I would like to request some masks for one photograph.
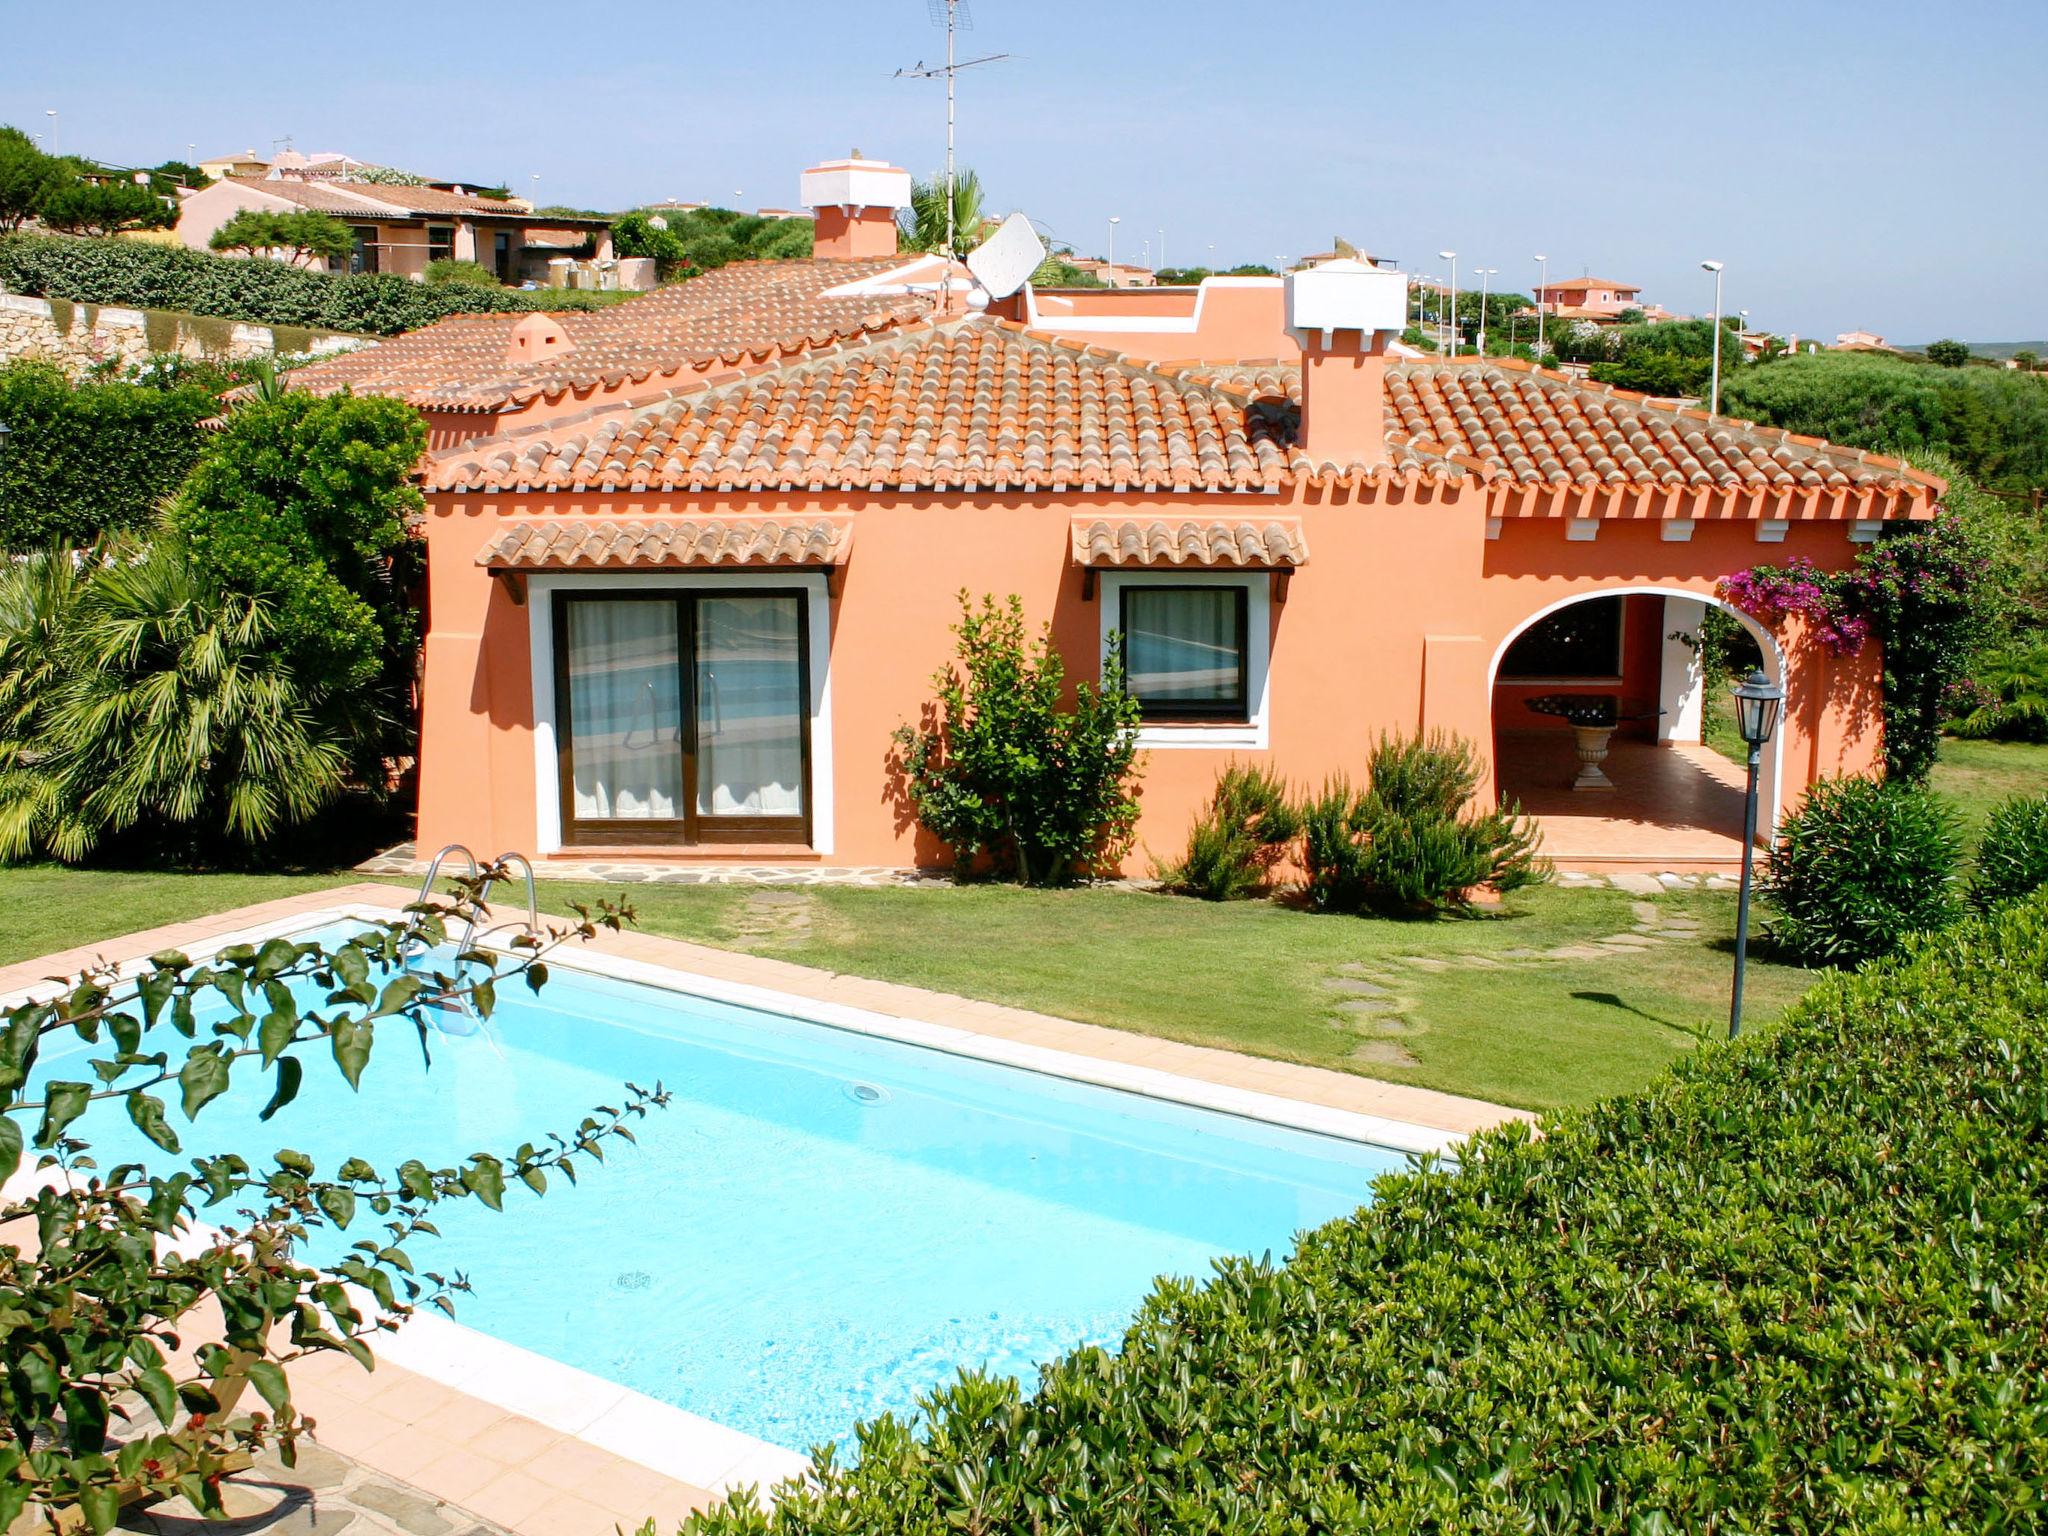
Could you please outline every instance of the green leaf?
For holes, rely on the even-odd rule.
[[[145,1371],[136,1378],[134,1384],[135,1390],[144,1397],[161,1426],[168,1429],[174,1426],[177,1414],[177,1404],[174,1384],[165,1370],[159,1367]]]
[[[548,980],[549,973],[546,964],[535,960],[524,972],[526,983],[531,991],[538,993]]]
[[[351,1088],[357,1088],[369,1058],[374,1035],[374,1026],[365,1019],[340,1019],[331,1028],[331,1042],[334,1059]]]
[[[401,1013],[412,1004],[422,990],[420,979],[410,975],[402,975],[385,984],[371,1017],[382,1017]]]
[[[0,1183],[4,1183],[18,1168],[23,1147],[23,1135],[20,1125],[5,1114],[0,1114]],[[4,1525],[0,1525],[0,1530],[5,1530]]]
[[[298,958],[298,946],[289,940],[278,938],[266,942],[257,953],[254,972],[257,979],[264,979],[278,974],[290,968]]]
[[[165,1151],[176,1153],[181,1150],[179,1139],[172,1128],[166,1123],[164,1102],[153,1096],[137,1091],[126,1096],[127,1110],[132,1123],[150,1140]]]
[[[496,1158],[480,1153],[461,1174],[462,1184],[491,1210],[501,1210],[505,1186],[501,1162]]]
[[[193,1048],[178,1076],[183,1093],[183,1111],[189,1121],[206,1104],[226,1090],[229,1085],[229,1063],[211,1046]]]
[[[276,1087],[269,1102],[260,1114],[259,1119],[266,1122],[296,1097],[303,1077],[303,1065],[299,1058],[288,1056],[278,1060]]]
[[[118,1489],[110,1484],[94,1484],[81,1488],[77,1494],[79,1508],[95,1536],[105,1536],[115,1525],[120,1509],[120,1495]]]
[[[65,1128],[84,1112],[90,1101],[91,1088],[88,1084],[65,1081],[52,1081],[47,1085],[44,1095],[44,1114],[35,1139],[37,1146],[47,1148],[55,1145]]]
[[[283,1412],[290,1404],[289,1389],[284,1371],[274,1361],[258,1360],[249,1364],[246,1371],[247,1378],[274,1412]]]
[[[258,1030],[258,1041],[264,1066],[272,1065],[294,1036],[301,1021],[295,1013],[275,1010],[263,1017]]]
[[[356,1210],[357,1198],[353,1192],[343,1188],[328,1186],[316,1191],[316,1202],[337,1227],[345,1229],[353,1219]]]
[[[0,1479],[0,1532],[9,1529],[25,1507],[30,1493],[29,1485],[19,1480],[9,1477]]]

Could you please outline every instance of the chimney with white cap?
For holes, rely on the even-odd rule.
[[[815,219],[814,256],[826,259],[851,260],[893,255],[897,249],[896,213],[911,206],[911,178],[908,171],[878,160],[864,159],[856,149],[848,158],[825,162],[801,172],[800,205],[812,210]]]
[[[1407,275],[1354,259],[1340,259],[1288,274],[1285,280],[1287,324],[1302,350],[1302,403],[1299,439],[1302,450],[1315,460],[1375,467],[1386,462],[1385,419],[1385,351],[1404,324],[1407,300]]]

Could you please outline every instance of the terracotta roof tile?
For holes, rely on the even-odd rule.
[[[443,490],[639,490],[822,489],[1275,491],[1288,478],[1295,413],[1261,408],[1239,395],[1095,348],[1076,347],[1001,321],[978,317],[925,326],[698,386],[629,410],[615,407],[444,451],[427,462],[428,487]]]
[[[227,177],[222,180],[314,210],[359,219],[406,219],[415,217],[460,216],[529,220],[535,217],[522,203],[450,192],[431,187],[331,180],[306,181],[295,177]],[[591,228],[607,225],[609,220],[550,215],[535,222]]]
[[[1178,565],[1225,566],[1243,568],[1293,568],[1307,563],[1307,545],[1300,518],[1285,517],[1231,522],[1116,521],[1076,517],[1071,524],[1073,559],[1078,564],[1095,567]]]
[[[1506,360],[1472,359],[1397,364],[1388,369],[1389,434],[1484,464],[1501,477],[1521,485],[1601,487],[1630,486],[1748,489],[1913,489],[1934,483],[1896,460],[1689,408]]]
[[[852,540],[851,517],[824,517],[789,521],[732,519],[608,519],[520,520],[507,523],[480,551],[475,563],[495,569],[578,569],[598,567],[687,567],[712,565],[827,566],[844,563]]]
[[[356,392],[395,396],[428,411],[491,411],[602,384],[638,383],[652,376],[760,360],[890,328],[928,314],[928,295],[830,292],[834,289],[902,267],[904,258],[891,256],[859,261],[792,260],[736,263],[605,309],[556,315],[568,347],[536,362],[508,363],[508,341],[519,314],[460,316],[291,372],[290,386],[325,393],[347,386]]]

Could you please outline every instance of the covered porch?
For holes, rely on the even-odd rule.
[[[1498,792],[1538,821],[1545,853],[1559,869],[1605,874],[1628,870],[1713,874],[1740,868],[1745,769],[1705,743],[1710,688],[1704,664],[1703,624],[1713,600],[1677,590],[1618,588],[1566,600],[1531,616],[1503,646],[1493,671],[1492,717]],[[1759,828],[1773,826],[1778,802],[1778,754],[1767,748],[1759,783]],[[1752,655],[1782,687],[1785,661],[1767,637],[1744,618],[1743,627],[1758,644]]]

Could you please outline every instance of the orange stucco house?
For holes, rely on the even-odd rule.
[[[1125,635],[1132,686],[1144,706],[1142,816],[1128,870],[1174,850],[1226,762],[1257,758],[1305,786],[1360,767],[1381,731],[1451,730],[1478,742],[1500,787],[1534,800],[1571,761],[1569,729],[1524,707],[1535,692],[1610,692],[1639,723],[1635,778],[1698,768],[1703,687],[1690,643],[1722,577],[1765,559],[1841,567],[1890,520],[1930,516],[1941,484],[1892,461],[1497,360],[1390,360],[1408,298],[1405,276],[1352,261],[1161,295],[989,296],[958,268],[890,253],[907,175],[859,160],[807,174],[805,202],[820,219],[815,259],[729,268],[600,315],[458,320],[301,372],[300,386],[395,392],[426,410],[437,444],[422,469],[429,578],[419,843],[530,850],[541,858],[908,866],[946,861],[908,814],[890,769],[892,729],[917,718],[952,647],[958,592],[1019,595],[1080,677],[1095,676],[1112,632]],[[1789,701],[1762,778],[1767,820],[1819,776],[1870,769],[1879,759],[1875,653],[1848,658],[1745,619]],[[1676,861],[1655,813],[1624,794],[1595,803],[1624,829],[1612,859]]]

